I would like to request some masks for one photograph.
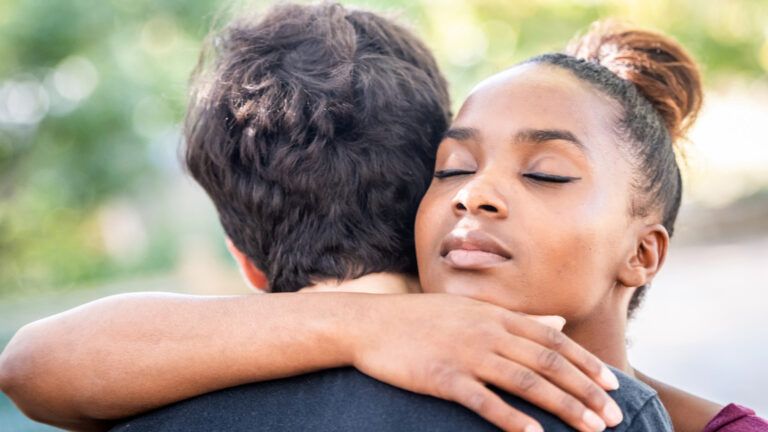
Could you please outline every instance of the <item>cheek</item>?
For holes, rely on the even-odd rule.
[[[532,253],[526,255],[526,262],[522,263],[528,270],[530,281],[541,289],[555,289],[552,294],[575,304],[587,302],[593,293],[604,290],[613,276],[611,255],[613,239],[605,234],[612,228],[606,225],[612,222],[593,208],[584,206],[573,208],[567,214],[543,213],[528,220],[534,224],[523,227],[530,235],[527,249]]]
[[[420,204],[415,221],[415,241],[417,260],[420,276],[423,285],[433,285],[429,283],[435,275],[435,266],[439,260],[439,249],[441,241],[450,229],[451,218],[450,207],[450,202],[430,188]]]
[[[415,221],[415,244],[417,256],[419,263],[419,267],[421,267],[422,258],[428,254],[428,250],[431,244],[431,239],[434,235],[430,229],[435,219],[433,199],[431,197],[430,188],[425,195],[419,206]]]

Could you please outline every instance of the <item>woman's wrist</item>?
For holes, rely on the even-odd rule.
[[[298,321],[307,323],[307,319],[313,318],[308,324],[311,332],[315,335],[316,351],[324,353],[321,368],[326,368],[354,366],[356,356],[360,349],[360,345],[374,333],[369,329],[373,310],[376,309],[377,297],[383,296],[370,294],[317,292],[317,293],[302,294],[302,301],[311,312],[302,317],[297,317]]]
[[[357,366],[359,356],[372,341],[381,335],[377,329],[382,323],[380,310],[394,296],[386,294],[336,293],[337,299],[329,299],[333,310],[329,315],[329,324],[326,328],[330,346],[332,346],[335,353],[335,358],[338,366]]]

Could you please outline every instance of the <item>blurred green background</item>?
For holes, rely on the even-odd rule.
[[[201,0],[124,0],[84,1],[0,0],[0,347],[24,323],[110,293],[154,289],[203,293],[244,292],[225,250],[214,212],[203,192],[182,174],[177,156],[188,75],[196,61],[201,42],[214,23],[226,19],[233,9],[269,7],[270,2],[221,3]],[[395,15],[427,40],[449,80],[456,108],[477,81],[533,54],[558,50],[596,18],[617,17],[673,34],[692,51],[703,67],[707,92],[706,108],[692,134],[686,161],[687,196],[667,272],[672,276],[658,283],[636,325],[634,356],[666,380],[692,386],[722,403],[735,399],[768,413],[768,401],[727,379],[706,387],[684,366],[693,357],[707,364],[695,372],[708,376],[745,367],[735,359],[766,359],[766,339],[746,338],[744,345],[715,345],[741,331],[733,320],[765,326],[768,250],[768,147],[763,130],[768,120],[768,0],[652,0],[612,1],[608,0],[532,1],[373,0],[344,2]],[[0,394],[0,430],[45,430],[26,420]],[[728,353],[728,362],[709,359],[713,345]],[[721,320],[727,331],[712,332],[694,323],[710,325]],[[760,389],[768,386],[764,371],[756,366],[740,373],[762,374]],[[659,350],[679,352],[668,362],[657,360]],[[674,339],[658,337],[672,326],[688,330],[673,333]],[[733,307],[733,318],[722,317],[724,303]],[[741,310],[745,295],[753,309]],[[681,367],[669,368],[677,357]]]

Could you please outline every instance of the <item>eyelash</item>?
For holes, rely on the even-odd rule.
[[[562,184],[569,183],[581,179],[578,177],[572,177],[562,176],[540,173],[527,173],[522,175],[523,177],[539,182]],[[473,174],[474,171],[461,170],[457,169],[450,169],[446,170],[442,170],[434,172],[434,177],[440,179],[456,176]]]
[[[562,176],[540,173],[527,173],[522,176],[534,181],[541,182],[549,183],[562,184],[568,183],[579,180],[581,179],[578,177],[572,177]]]
[[[434,177],[440,179],[456,176],[463,175],[473,174],[475,172],[473,171],[462,170],[456,169],[449,169],[445,170],[441,170],[434,173]]]

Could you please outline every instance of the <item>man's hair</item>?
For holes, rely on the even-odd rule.
[[[192,78],[192,93],[185,123],[186,163],[189,171],[213,199],[224,229],[234,244],[265,272],[273,291],[294,291],[323,278],[347,279],[381,271],[416,273],[412,226],[418,205],[430,182],[436,149],[450,120],[448,88],[430,52],[413,34],[389,20],[369,12],[345,9],[342,5],[325,3],[317,5],[282,5],[272,8],[261,20],[239,19],[212,38]]]

